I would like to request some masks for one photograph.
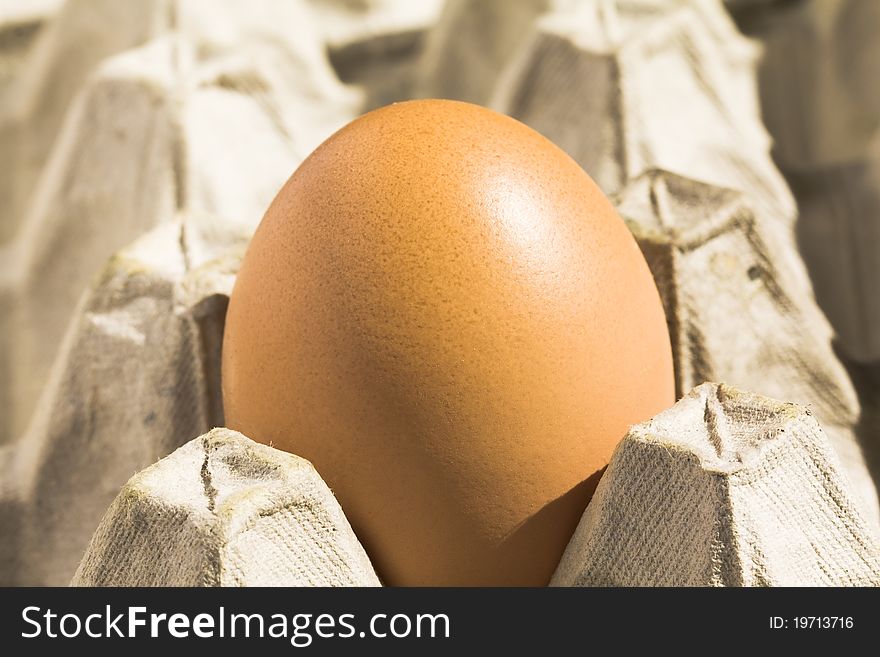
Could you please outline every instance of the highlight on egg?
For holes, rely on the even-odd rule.
[[[547,585],[617,443],[630,425],[647,419],[674,403],[674,379],[669,335],[657,289],[637,244],[605,196],[573,160],[543,136],[513,119],[471,104],[439,99],[398,103],[368,113],[338,131],[308,157],[280,190],[251,241],[230,299],[223,346],[222,383],[227,426],[257,440],[308,458],[332,489],[383,581],[390,585]]]

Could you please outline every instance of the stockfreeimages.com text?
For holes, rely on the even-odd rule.
[[[127,607],[123,612],[115,612],[107,604],[104,611],[83,616],[75,613],[61,614],[35,606],[25,607],[21,613],[27,629],[20,634],[24,639],[44,636],[52,638],[71,638],[84,636],[92,638],[138,638],[168,636],[176,638],[198,637],[205,638],[243,637],[288,639],[294,647],[307,647],[317,638],[403,638],[407,637],[430,638],[450,638],[450,618],[445,614],[373,614],[359,631],[354,614],[321,614],[301,613],[290,615],[279,613],[268,615],[256,613],[228,613],[224,607],[219,607],[215,613],[199,613],[192,616],[182,613],[148,613],[147,608],[142,606]]]

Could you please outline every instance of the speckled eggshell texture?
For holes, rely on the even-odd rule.
[[[554,144],[521,123],[476,105],[427,99],[396,104],[368,113],[336,133],[307,158],[277,195],[249,246],[229,304],[223,353],[223,394],[228,428],[309,459],[335,493],[384,582],[391,585],[543,585],[548,582],[612,452],[630,424],[642,421],[674,403],[674,381],[669,337],[658,292],[636,243],[604,195],[578,165]]]

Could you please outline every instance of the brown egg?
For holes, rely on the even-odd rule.
[[[337,132],[304,161],[276,197],[255,234],[244,259],[229,305],[223,353],[223,395],[228,427],[310,460],[333,490],[384,582],[391,585],[546,585],[615,448],[630,424],[645,420],[675,401],[670,342],[659,295],[637,244],[600,190],[576,163],[547,139],[515,120],[477,106],[453,101],[427,100],[396,104],[368,113]]]

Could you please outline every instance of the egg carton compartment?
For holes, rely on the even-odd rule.
[[[58,10],[61,0],[34,0],[26,3],[6,2],[0,9],[0,100],[6,91],[7,85],[19,76],[21,67],[27,60],[30,49],[43,26],[47,24]]]
[[[792,188],[800,211],[797,234],[801,251],[815,283],[817,299],[839,335],[840,349],[847,358],[860,364],[880,361],[880,306],[873,292],[880,281],[880,260],[877,256],[880,203],[880,90],[876,81],[880,75],[880,5],[856,0],[831,2],[809,0],[770,7],[766,3],[732,9],[739,28],[763,48],[764,54],[756,70],[763,119],[774,140],[774,158]]]
[[[875,526],[868,520],[861,500],[852,491],[833,450],[813,415],[802,407],[724,385],[702,383],[671,408],[632,428],[618,447],[555,573],[552,584],[582,586],[792,586],[796,585],[875,586],[880,578],[880,549]]]
[[[615,204],[639,243],[659,289],[671,335],[679,397],[703,381],[719,381],[809,407],[824,428],[858,493],[868,502],[872,519],[879,522],[876,487],[865,455],[870,452],[874,435],[862,422],[861,403],[848,374],[832,350],[832,330],[813,299],[800,291],[798,271],[790,267],[790,259],[776,257],[774,241],[745,194],[656,169],[641,176],[615,197]]]
[[[219,232],[213,217],[181,217],[180,223],[164,223],[110,260],[81,306],[65,343],[44,403],[43,422],[32,426],[24,441],[2,447],[9,459],[3,526],[11,529],[6,539],[6,582],[62,583],[69,579],[103,514],[128,476],[178,447],[188,439],[223,423],[219,376],[221,344],[226,307],[248,234]],[[713,374],[748,374],[749,353],[759,364],[766,335],[736,303],[749,307],[751,296],[764,295],[764,303],[789,308],[771,267],[752,279],[747,272],[761,254],[749,212],[738,194],[655,171],[643,183],[666,196],[664,222],[680,221],[683,225],[667,234],[650,225],[653,215],[640,215],[636,202],[618,206],[631,223],[641,216],[641,228],[634,226],[680,339],[672,341],[680,386]],[[812,378],[813,369],[822,367],[821,353],[808,330],[795,321],[795,328],[782,324],[780,349],[787,349],[797,357],[780,359],[777,385],[831,415],[848,405],[828,403],[835,398]],[[834,446],[844,465],[853,498],[863,498],[865,519],[875,522],[870,495],[874,494],[852,434],[838,429]],[[717,271],[721,282],[687,273],[688,258],[700,258],[700,248],[711,258],[720,253],[731,262]],[[687,233],[688,208],[706,209],[715,205],[715,221],[702,237]],[[733,310],[721,324],[697,309],[715,306],[714,289],[726,285]],[[698,300],[684,312],[674,304],[690,296]],[[644,200],[645,185],[636,185],[630,198]],[[797,367],[806,353],[818,361],[811,367]],[[672,236],[691,247],[675,254]],[[772,371],[762,371],[763,377],[753,381],[772,385]],[[687,193],[705,196],[700,204],[689,203]],[[818,379],[833,392],[833,375]],[[711,298],[713,306],[698,297],[700,292]],[[678,266],[664,268],[664,264],[677,259]],[[687,341],[701,334],[706,337],[694,343]]]
[[[378,586],[380,582],[335,497],[308,461],[250,440],[237,432],[219,428],[190,441],[128,481],[105,514],[71,582],[74,586]]]
[[[510,11],[507,3],[460,0],[448,3],[429,39],[417,79],[419,95],[455,98],[483,104],[521,120],[563,147],[591,176],[606,194],[615,194],[644,172],[659,168],[718,186],[747,191],[757,213],[789,251],[794,248],[790,231],[797,211],[791,194],[770,156],[771,141],[761,121],[755,86],[755,67],[760,51],[740,33],[719,2],[696,0],[621,0],[612,2],[544,3],[539,0],[517,3],[520,11]],[[471,33],[485,35],[481,38],[466,38]]]
[[[25,208],[4,204],[1,225],[10,227],[13,215],[22,222],[5,246],[0,283],[0,399],[10,411],[0,416],[0,443],[21,435],[27,427],[77,303],[105,260],[161,222],[178,222],[178,211],[217,215],[218,231],[235,227],[252,232],[276,190],[310,150],[355,115],[362,95],[333,77],[318,40],[276,40],[270,26],[240,21],[234,2],[212,19],[217,3],[180,2],[174,17],[166,17],[167,2],[132,3],[137,10],[96,0],[79,0],[67,4],[33,53],[35,71],[24,70],[7,114],[0,121],[0,152],[18,165],[0,179],[29,197]],[[154,20],[165,26],[149,39],[133,36],[117,51],[99,41],[85,49],[92,54],[74,59],[64,56],[71,43],[86,43],[96,17],[108,10],[106,4],[125,15],[115,39]],[[301,22],[304,8],[285,9],[279,5],[277,20]],[[40,170],[31,184],[28,166]],[[76,91],[64,92],[77,79]],[[43,153],[41,142],[51,140]]]
[[[877,243],[870,200],[828,210],[830,199],[868,195],[873,168],[860,164],[828,178],[830,191],[809,200],[794,183],[801,212],[772,159],[756,90],[757,53],[716,0],[624,0],[559,3],[455,1],[414,10],[411,2],[321,4],[267,0],[246,7],[238,2],[70,0],[41,29],[0,103],[0,159],[11,164],[0,182],[0,268],[0,565],[2,584],[63,585],[70,581],[99,524],[116,523],[106,509],[136,508],[115,498],[131,476],[180,448],[206,451],[186,442],[224,423],[218,376],[225,309],[245,245],[276,190],[314,146],[370,105],[412,95],[440,95],[488,104],[537,128],[570,153],[601,185],[630,225],[654,274],[671,325],[679,395],[709,379],[808,406],[829,440],[809,458],[828,459],[845,504],[835,528],[854,526],[849,509],[870,527],[880,526],[875,472],[867,466],[880,451],[880,423],[871,426],[831,345],[834,333],[815,303],[792,227],[805,217],[815,236],[802,246],[842,279],[847,290],[871,290],[872,260],[849,257],[853,243],[824,236],[845,217],[865,254]],[[850,546],[856,533],[876,549],[870,530],[820,535],[824,553],[813,564],[759,576],[754,554],[708,583],[831,582],[815,569],[823,562],[834,574],[846,561],[830,543]],[[782,555],[759,522],[777,503],[769,491],[736,499],[738,544]],[[564,569],[590,513],[597,516],[615,479],[606,474],[554,580],[560,583],[603,581],[577,565]],[[880,334],[865,294],[836,295],[868,341]],[[77,577],[119,577],[93,541]],[[859,573],[876,573],[876,557],[853,548]],[[234,447],[245,438],[230,438],[220,450],[269,458],[266,451]],[[196,559],[170,577],[203,577]],[[755,436],[766,436],[763,414],[753,416]],[[765,7],[783,27],[792,14]],[[120,541],[154,540],[122,529]],[[329,497],[318,495],[328,515],[336,513]],[[640,526],[631,525],[630,542],[642,541]],[[701,578],[679,564],[676,576]],[[732,506],[719,497],[711,514]],[[193,501],[192,517],[209,518]],[[736,564],[732,547],[718,549]],[[785,491],[808,485],[794,480]],[[194,537],[214,521],[193,528]]]
[[[557,586],[854,586],[880,585],[880,545],[858,500],[852,496],[833,452],[816,420],[804,408],[718,384],[701,384],[671,408],[630,430],[618,447],[550,582]],[[75,586],[239,586],[260,585],[375,586],[381,583],[331,491],[308,461],[255,442],[229,429],[216,429],[191,441],[129,480],[104,516],[71,582]]]

